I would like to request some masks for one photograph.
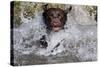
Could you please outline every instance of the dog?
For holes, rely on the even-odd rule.
[[[71,7],[66,10],[63,10],[59,8],[53,8],[45,9],[43,13],[43,18],[45,25],[46,23],[47,29],[48,30],[52,31],[57,32],[62,29],[63,29],[65,24],[67,20],[67,16],[68,12],[70,12],[72,8],[72,6],[69,6]]]
[[[45,24],[47,28],[47,30],[57,32],[62,29],[63,29],[65,24],[67,20],[67,16],[68,12],[70,12],[72,8],[72,6],[69,6],[71,7],[66,10],[63,10],[59,8],[54,8],[44,9],[43,15],[43,19]],[[48,46],[48,42],[47,44],[45,36],[44,34],[41,39],[40,37],[40,43],[42,46],[42,47],[46,48]],[[60,44],[60,43],[56,46],[58,47]]]

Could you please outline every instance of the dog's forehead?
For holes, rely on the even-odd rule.
[[[64,10],[63,10],[59,8],[50,8],[46,11],[49,12],[51,13],[52,12],[57,12],[64,13]]]

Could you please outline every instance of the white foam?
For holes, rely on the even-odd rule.
[[[96,59],[96,53],[97,53],[96,51],[97,47],[96,49],[97,42],[96,25],[79,25],[76,21],[75,19],[71,19],[74,17],[70,15],[68,18],[73,20],[69,20],[65,23],[68,23],[64,26],[69,28],[67,29],[65,29],[58,32],[52,32],[48,34],[46,32],[46,28],[44,22],[43,24],[42,12],[41,12],[37,14],[36,15],[34,19],[30,18],[32,19],[30,19],[22,17],[23,18],[21,18],[23,22],[20,26],[19,28],[14,28],[14,49],[20,52],[22,52],[22,54],[29,54],[33,52],[34,53],[38,55],[42,55],[46,56],[53,55],[57,55],[57,54],[67,50],[67,52],[71,53],[71,54],[76,56],[82,60],[84,61],[85,60],[92,59],[92,60]],[[46,35],[48,44],[48,47],[46,49],[38,47],[37,44],[38,46],[38,41],[36,40],[38,40],[44,35]],[[54,48],[59,42],[61,44],[56,48]],[[82,11],[82,12],[86,13],[83,11]],[[74,12],[70,13],[73,14],[73,13]],[[75,25],[74,23],[75,21]],[[53,53],[52,51],[53,49]],[[66,52],[65,54],[67,54]],[[81,16],[82,18],[82,15]],[[32,47],[29,47],[30,46]]]

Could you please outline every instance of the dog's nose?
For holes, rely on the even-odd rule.
[[[53,21],[55,23],[57,23],[61,21],[57,18],[54,18]]]
[[[57,18],[57,15],[55,14],[53,14],[53,18]]]
[[[56,16],[54,16],[54,18],[59,18]]]

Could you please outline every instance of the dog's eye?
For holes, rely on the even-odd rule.
[[[61,16],[59,13],[58,16]]]
[[[53,14],[49,14],[49,16],[53,16]]]

